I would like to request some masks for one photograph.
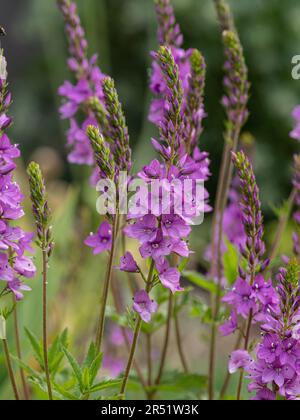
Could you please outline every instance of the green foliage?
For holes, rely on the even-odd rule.
[[[217,285],[213,282],[213,280],[208,279],[203,275],[194,271],[183,271],[183,276],[192,283],[202,289],[208,292],[216,294],[218,291]]]
[[[224,275],[229,285],[233,285],[236,281],[238,276],[239,256],[239,254],[236,248],[230,241],[226,240],[225,241],[226,246],[227,250],[223,255],[223,259]]]

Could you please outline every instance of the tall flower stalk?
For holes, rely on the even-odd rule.
[[[42,253],[43,285],[43,350],[44,366],[49,400],[53,399],[50,373],[48,359],[48,333],[47,310],[47,287],[48,283],[47,276],[49,260],[54,246],[50,224],[51,214],[48,204],[48,200],[45,185],[40,167],[37,163],[33,162],[29,164],[27,171],[29,178],[33,215],[36,223],[37,235],[37,244]]]
[[[219,314],[220,307],[222,272],[221,253],[223,231],[222,229],[224,217],[224,212],[227,204],[229,192],[233,174],[233,166],[231,160],[231,151],[236,152],[240,137],[241,131],[248,117],[247,105],[249,96],[249,91],[248,72],[244,57],[242,45],[236,31],[232,30],[224,30],[222,35],[226,59],[225,68],[225,76],[224,80],[225,94],[222,101],[226,112],[226,126],[224,138],[225,142],[217,190],[212,227],[212,262],[211,273],[216,280],[218,285],[218,291],[213,303],[213,316],[214,320],[212,325],[210,349],[209,376],[209,395],[210,399],[214,399],[215,354],[216,340],[216,326]],[[225,27],[232,28],[232,23],[229,19],[229,10],[226,5],[227,15],[221,15],[225,18],[221,22],[222,30]],[[223,23],[227,20],[227,24]]]
[[[264,320],[268,313],[272,310],[277,310],[278,306],[278,298],[271,281],[266,282],[263,275],[270,262],[269,259],[265,259],[265,245],[263,241],[264,228],[258,189],[252,166],[249,160],[242,151],[232,155],[233,162],[237,170],[241,186],[241,207],[243,214],[243,223],[247,239],[245,245],[241,247],[241,253],[245,261],[239,268],[239,277],[232,289],[222,300],[233,308],[230,319],[221,328],[223,335],[229,335],[240,329],[244,338],[243,351],[237,350],[232,354],[232,361],[239,354],[246,354],[249,349],[252,323]],[[241,370],[236,399],[240,401],[244,377],[244,370]],[[243,327],[239,325],[238,316],[247,321],[242,323]]]
[[[113,80],[107,77],[103,81],[103,85],[104,99],[107,112],[108,129],[104,137],[96,127],[89,126],[87,132],[94,154],[94,156],[98,169],[101,178],[106,178],[116,182],[119,186],[119,176],[121,171],[125,171],[129,173],[131,169],[131,152],[127,125],[123,110]],[[120,226],[120,208],[119,197],[116,197],[116,204],[115,215],[111,216],[112,225],[109,234],[111,245],[109,250],[110,254],[100,305],[100,313],[96,338],[96,346],[99,352],[101,349],[105,323],[105,313],[109,292],[117,243],[117,239]],[[89,238],[85,242],[90,246],[95,246],[95,242]]]
[[[32,234],[27,233],[15,224],[16,221],[23,217],[24,213],[22,205],[23,196],[17,183],[15,182],[13,174],[16,167],[15,160],[20,157],[20,152],[17,145],[12,144],[8,136],[7,131],[12,124],[13,120],[9,115],[12,97],[8,89],[7,75],[7,64],[2,50],[0,50],[0,281],[4,286],[0,293],[0,299],[6,295],[12,294],[15,314],[15,327],[16,343],[19,357],[21,353],[18,321],[16,317],[16,307],[17,302],[23,299],[23,291],[30,291],[30,287],[25,284],[24,280],[29,279],[35,276],[36,269],[31,259],[26,254],[27,251],[31,251],[31,246]],[[4,337],[4,347],[10,377],[13,383],[14,378],[13,378],[6,337]],[[26,382],[23,369],[20,370],[22,381],[25,400],[28,395]]]

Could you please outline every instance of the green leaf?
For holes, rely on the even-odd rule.
[[[178,271],[179,269],[180,273],[182,273],[186,267],[190,259],[188,258],[183,258],[179,266],[178,267]]]
[[[96,348],[95,343],[92,342],[89,347],[89,349],[86,357],[83,364],[83,368],[86,367],[90,367],[95,359],[96,357],[97,352]]]
[[[236,248],[231,242],[226,239],[225,238],[225,242],[227,249],[227,250],[223,255],[223,260],[224,274],[227,280],[229,285],[233,285],[236,281],[238,276],[239,254]]]
[[[23,362],[23,361],[16,357],[12,355],[11,356],[12,360],[14,360],[20,368],[21,368],[29,375],[33,377],[36,376],[40,376],[40,373],[34,370],[28,365]]]
[[[142,332],[146,334],[153,334],[163,327],[166,323],[167,322],[167,318],[166,314],[160,313],[155,313],[152,318],[151,323],[143,323],[142,326]]]
[[[91,365],[89,369],[90,381],[90,385],[93,385],[94,382],[101,367],[103,359],[103,353],[100,353],[94,360]]]
[[[182,392],[193,393],[197,395],[202,393],[206,391],[207,383],[207,377],[205,376],[194,374],[187,374],[176,371],[174,372],[166,372],[163,377],[160,385],[156,389],[160,391],[173,392],[177,393]]]
[[[112,388],[118,387],[121,385],[122,381],[122,379],[118,379],[116,380],[112,380],[104,381],[93,386],[90,390],[91,393],[97,392]]]
[[[42,354],[42,347],[38,339],[37,338],[29,329],[25,328],[25,332],[27,336],[34,351],[35,356],[41,368],[44,370],[44,362]]]
[[[217,285],[213,282],[213,280],[208,279],[203,275],[197,272],[193,271],[184,271],[183,273],[183,277],[184,277],[192,283],[197,286],[211,293],[217,294],[218,289]]]
[[[89,369],[88,367],[85,367],[82,372],[82,379],[84,392],[88,392],[90,388],[91,382],[90,374]]]
[[[71,400],[79,400],[79,398],[75,395],[68,391],[69,390],[64,389],[64,387],[59,385],[55,383],[53,383],[53,387],[64,399]]]
[[[213,320],[211,307],[210,307],[201,301],[195,298],[191,301],[189,308],[190,307],[189,315],[193,318],[199,318],[202,324],[211,324]]]
[[[67,349],[66,347],[62,346],[62,349],[69,362],[71,366],[75,376],[77,380],[81,391],[83,392],[84,388],[83,381],[83,377],[81,368],[78,362],[77,361]]]

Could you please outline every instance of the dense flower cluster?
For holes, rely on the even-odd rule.
[[[250,318],[255,321],[259,321],[270,309],[276,310],[278,303],[278,298],[271,281],[266,282],[262,274],[269,264],[269,260],[264,259],[265,249],[265,245],[263,241],[263,223],[258,189],[250,160],[242,152],[233,155],[233,159],[238,172],[241,185],[241,207],[243,215],[243,219],[244,230],[247,238],[245,242],[241,247],[241,253],[246,262],[246,271],[244,263],[240,265],[239,276],[233,288],[222,300],[232,308],[232,313],[230,319],[221,327],[221,331],[224,335],[228,335],[236,331],[238,327],[238,315],[245,319]]]
[[[85,36],[85,32],[81,24],[77,11],[77,7],[75,3],[69,0],[58,0],[59,6],[63,14],[65,21],[66,32],[68,37],[70,57],[68,63],[70,70],[74,73],[76,80],[76,84],[66,81],[59,89],[59,95],[63,98],[64,102],[60,109],[61,117],[70,121],[70,128],[67,135],[67,140],[70,151],[68,158],[71,163],[90,166],[94,165],[94,159],[93,152],[86,132],[88,125],[96,125],[102,117],[102,125],[105,125],[105,114],[104,97],[102,83],[105,76],[97,65],[97,56],[95,55],[91,58],[88,57],[88,44]]]
[[[163,197],[165,193],[169,193],[167,186],[164,192],[164,185],[169,186],[171,182],[175,180],[182,181],[186,179],[200,179],[204,181],[209,177],[207,154],[202,155],[196,147],[193,159],[187,155],[184,145],[184,126],[183,121],[184,113],[182,109],[183,103],[182,86],[179,76],[179,70],[172,53],[171,49],[162,46],[156,55],[157,61],[160,65],[168,87],[166,99],[167,107],[164,111],[164,115],[160,127],[160,143],[156,140],[151,141],[163,159],[163,163],[155,159],[139,173],[139,177],[150,184],[154,180],[160,181],[163,190],[158,193],[159,204],[155,214],[147,214],[130,222],[124,231],[126,235],[139,241],[140,245],[140,253],[143,259],[150,259],[154,261],[160,282],[173,293],[183,290],[180,284],[180,273],[177,267],[171,267],[168,257],[174,254],[180,257],[188,257],[190,252],[187,239],[191,231],[188,218],[176,213],[174,204],[166,214],[163,210]],[[143,303],[143,307],[147,310],[147,316],[151,314],[153,307],[152,301],[148,300]],[[211,210],[207,203],[208,196],[205,191],[205,198],[204,211]],[[133,270],[137,267],[131,259],[129,261]],[[180,198],[183,202],[186,198],[181,194]],[[176,190],[174,196],[173,205],[176,201]],[[149,194],[149,203],[154,198]]]
[[[250,392],[255,391],[256,395],[255,399],[262,400],[275,400],[277,394],[289,400],[299,399],[300,393],[300,334],[300,314],[299,310],[300,306],[300,298],[299,265],[296,260],[291,260],[287,269],[280,269],[277,289],[280,302],[280,310],[277,311],[269,310],[266,320],[262,328],[263,334],[263,338],[256,350],[256,360],[250,363],[245,366],[251,380],[249,387]]]
[[[21,228],[14,226],[12,222],[21,218],[24,214],[22,204],[23,196],[18,185],[13,179],[13,172],[16,167],[15,161],[20,155],[20,151],[16,145],[12,145],[6,131],[12,125],[12,118],[8,116],[9,109],[11,102],[11,95],[8,91],[6,61],[1,50],[0,55],[0,65],[1,69],[0,82],[0,280],[6,283],[6,289],[0,294],[10,291],[14,294],[17,300],[23,299],[22,291],[31,290],[28,286],[24,284],[23,280],[35,277],[36,269],[31,259],[25,255],[25,251],[32,251],[30,245],[34,234],[24,232]]]

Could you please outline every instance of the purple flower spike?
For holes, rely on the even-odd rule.
[[[0,93],[0,195],[0,281],[7,282],[6,291],[14,294],[17,301],[23,298],[22,290],[32,290],[23,283],[24,278],[31,278],[35,276],[36,269],[30,258],[24,255],[26,251],[32,252],[30,245],[33,235],[25,232],[20,228],[16,226],[15,221],[21,218],[24,214],[22,204],[23,196],[18,185],[13,178],[13,172],[16,167],[15,160],[20,157],[20,152],[18,146],[11,143],[6,131],[12,123],[12,119],[9,115],[9,110],[11,103],[11,95],[8,91],[6,64],[2,49],[0,52],[0,60],[1,70],[6,70],[1,72]]]
[[[138,273],[139,271],[139,270],[138,266],[131,253],[129,252],[128,252],[121,258],[120,263],[120,265],[119,270],[131,273]]]
[[[101,224],[96,234],[91,233],[89,237],[85,240],[85,244],[90,247],[94,249],[94,255],[96,255],[104,252],[105,251],[109,251],[111,250],[112,240],[112,228],[110,224],[106,221]]]
[[[156,312],[158,307],[157,303],[155,301],[151,300],[147,292],[143,290],[136,293],[134,299],[134,303],[133,307],[134,311],[138,313],[143,321],[147,323],[151,322],[151,318],[152,314]]]

